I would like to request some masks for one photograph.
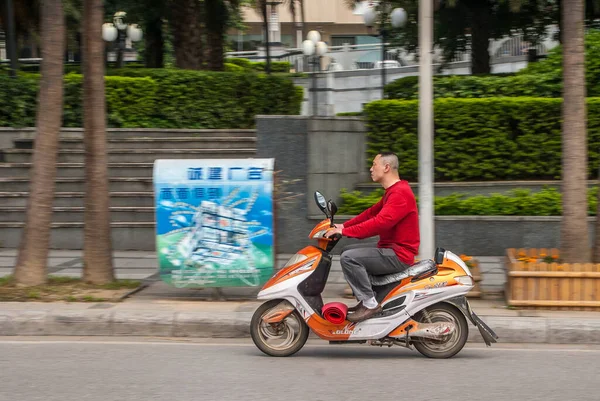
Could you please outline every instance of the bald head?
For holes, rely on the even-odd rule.
[[[389,166],[391,171],[398,172],[399,166],[399,162],[398,158],[395,153],[389,152],[383,152],[378,155],[382,158],[381,159],[382,163],[390,165]]]

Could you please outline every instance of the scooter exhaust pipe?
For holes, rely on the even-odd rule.
[[[407,334],[400,335],[392,338],[402,339],[406,339],[406,337],[413,338],[441,339],[446,336],[453,334],[456,329],[455,323],[450,322],[437,322],[433,323],[419,323],[417,328],[413,331],[409,330]]]

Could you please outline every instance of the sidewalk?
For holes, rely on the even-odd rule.
[[[216,300],[216,290],[179,289],[169,286],[158,279],[152,255],[147,253],[115,253],[120,259],[117,270],[117,277],[141,279],[148,285],[119,303],[42,303],[36,302],[18,303],[0,302],[0,336],[130,336],[249,338],[249,325],[253,312],[261,303],[255,300],[257,288],[228,288],[221,291],[226,300]],[[600,344],[600,312],[514,310],[506,308],[502,299],[469,299],[473,309],[499,336],[499,342],[507,343]],[[75,276],[81,273],[81,265],[73,251],[53,252],[52,266],[55,274]],[[341,298],[345,285],[338,266],[332,268],[330,279],[323,295],[325,302],[339,301],[354,304],[353,300]],[[0,275],[11,274],[10,260],[17,254],[14,250],[0,249]],[[476,328],[469,323],[470,328],[469,341],[482,342],[481,336]]]

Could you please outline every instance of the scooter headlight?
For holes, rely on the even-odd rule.
[[[321,230],[317,232],[313,235],[312,239],[313,238],[323,238],[323,235],[328,231],[326,230]]]
[[[283,267],[284,268],[301,262],[309,258],[306,255],[302,254],[294,254]]]
[[[471,276],[461,276],[453,278],[459,283],[459,284],[467,286],[473,286],[473,280]]]

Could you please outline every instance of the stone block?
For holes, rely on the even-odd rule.
[[[546,343],[548,340],[548,322],[546,318],[534,318],[522,317],[516,318],[512,317],[492,316],[479,316],[499,337],[498,342],[507,343]],[[480,338],[481,336],[477,328],[469,322],[470,330],[475,331]]]
[[[90,310],[76,311],[67,311],[52,311],[47,315],[46,326],[46,335],[56,335],[73,336],[77,335],[86,336],[107,336],[112,335],[112,311],[103,310],[103,311]]]
[[[12,335],[35,336],[41,336],[46,334],[45,329],[48,312],[44,311],[0,311],[0,335],[8,336]]]
[[[173,336],[174,312],[166,311],[158,311],[154,312],[148,311],[116,311],[113,316],[112,322],[113,326],[113,335],[154,336]]]
[[[593,319],[555,318],[548,318],[548,342],[555,344],[600,344],[600,320]]]
[[[173,333],[175,337],[219,338],[238,338],[249,337],[250,333],[250,324],[252,313],[248,312],[239,312],[234,315],[229,314],[209,313],[179,312],[176,317]]]

